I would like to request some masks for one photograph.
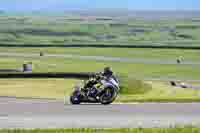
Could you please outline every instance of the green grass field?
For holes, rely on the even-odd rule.
[[[183,128],[178,128],[179,127],[175,128],[134,128],[130,129],[126,128],[116,129],[91,129],[87,128],[77,129],[9,129],[11,130],[6,129],[0,130],[0,133],[55,133],[53,132],[60,133],[200,133],[200,129],[198,128],[187,127]]]
[[[33,63],[33,72],[93,72],[102,71],[102,69],[106,66],[111,66],[118,75],[122,75],[129,76],[137,78],[152,78],[150,77],[159,78],[166,78],[187,79],[200,79],[200,74],[199,76],[200,71],[197,66],[183,65],[175,64],[177,65],[171,65],[149,64],[138,64],[130,63],[108,62],[92,61],[86,60],[72,59],[54,58],[51,59],[43,58],[36,59],[32,58],[21,58],[16,57],[12,58],[11,57],[7,58],[3,57],[5,58],[0,58],[0,69],[20,69],[22,68],[22,64],[28,62],[32,61]]]
[[[88,22],[86,18],[63,16],[55,16],[52,18],[48,16],[0,16],[0,52],[17,53],[35,53],[44,52],[44,54],[68,54],[94,56],[117,57],[130,58],[134,59],[159,60],[163,61],[170,60],[175,62],[177,58],[181,58],[185,61],[200,62],[200,50],[162,49],[153,49],[113,48],[57,48],[59,47],[46,48],[1,47],[1,44],[66,44],[64,45],[71,44],[111,44],[122,45],[127,44],[132,45],[136,44],[143,45],[158,45],[181,46],[200,46],[200,29],[199,22],[195,22],[191,20],[157,20],[153,21],[143,20],[130,20],[123,23],[117,20],[101,21],[103,20],[92,20]],[[40,57],[36,58],[8,57],[0,57],[0,69],[22,69],[22,63],[33,62],[33,72],[96,72],[101,71],[106,66],[111,66],[117,75],[117,76],[122,77],[139,79],[152,78],[166,78],[188,80],[200,80],[200,71],[199,66],[175,64],[174,65],[154,64],[130,63],[124,63],[108,61],[101,61],[58,58],[50,58]],[[7,79],[0,79],[0,95],[4,96],[33,97],[56,98],[61,99],[65,95],[69,95],[73,86],[78,81],[73,79],[40,79],[36,80],[30,79],[18,79],[9,80]],[[147,84],[153,87],[148,91],[145,89],[144,93],[135,93],[137,86],[131,84],[125,87],[129,90],[125,90],[116,101],[120,102],[130,102],[161,101],[165,102],[172,101],[184,102],[185,101],[200,101],[199,95],[199,91],[189,90],[170,87],[168,84],[161,82],[148,82]],[[31,94],[27,92],[32,92]]]
[[[114,19],[110,21],[94,20],[87,21],[87,18],[75,18],[78,20],[74,21],[74,17],[64,16],[55,16],[51,17],[45,16],[22,16],[0,16],[0,43],[5,44],[60,44],[83,43],[81,44],[95,43],[124,44],[138,44],[143,43],[151,45],[157,43],[156,45],[164,44],[169,45],[186,45],[199,46],[200,38],[199,34],[200,30],[199,22],[194,22],[191,20],[158,20],[153,21],[132,19],[127,22],[123,22]]]
[[[90,61],[84,60],[86,61],[76,59],[48,58],[30,58],[12,57],[7,58],[3,57],[5,58],[0,58],[0,69],[20,69],[23,63],[31,61],[33,62],[33,72],[93,72],[102,71],[103,67],[108,66],[112,66],[117,76],[133,79],[130,77],[141,78],[164,78],[191,79],[200,79],[199,75],[200,71],[197,67],[193,66],[171,65],[155,65],[135,64],[129,63],[107,62]],[[53,98],[63,100],[63,96],[69,96],[72,91],[73,86],[80,81],[72,79],[0,79],[0,96],[32,97],[37,98]],[[115,102],[150,102],[190,102],[194,101],[199,102],[200,90],[193,90],[189,88],[188,89],[174,88],[169,85],[169,83],[156,81],[152,82],[144,82],[149,85],[147,86],[139,85],[139,88],[136,82],[129,81],[131,82],[123,82],[127,89],[125,93],[121,93]],[[194,85],[199,85],[198,83],[194,83]],[[152,86],[151,90],[148,86]],[[141,91],[140,89],[145,89]],[[187,77],[184,76],[187,75]]]

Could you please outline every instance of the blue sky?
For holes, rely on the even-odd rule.
[[[64,11],[68,9],[82,9],[86,10],[91,9],[119,9],[140,10],[200,10],[200,0],[0,0],[0,10],[11,11],[31,11],[35,10],[52,11]]]

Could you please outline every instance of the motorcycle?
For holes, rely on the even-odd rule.
[[[84,82],[83,86],[76,86],[71,96],[70,95],[70,100],[71,104],[89,103],[100,103],[106,105],[104,104],[109,104],[113,102],[116,98],[119,92],[119,83],[116,79],[112,78],[106,79],[104,77],[100,75],[99,75],[94,78],[90,78],[89,80]]]

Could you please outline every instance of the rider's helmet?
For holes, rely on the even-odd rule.
[[[113,71],[112,71],[111,67],[105,67],[104,70],[103,75],[106,76],[112,76],[113,75]]]

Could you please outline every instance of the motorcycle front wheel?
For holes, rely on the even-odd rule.
[[[114,88],[110,87],[106,88],[105,88],[102,94],[99,99],[100,103],[105,105],[110,104],[116,99],[117,95],[117,93]]]

